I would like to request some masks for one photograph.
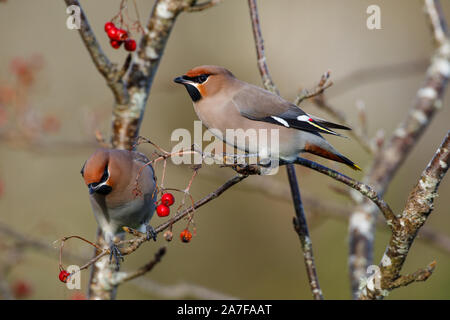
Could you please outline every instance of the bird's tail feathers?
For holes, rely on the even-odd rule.
[[[339,156],[342,161],[337,161],[345,164],[354,170],[361,171],[363,170],[356,164],[349,159],[342,155],[339,155]]]
[[[346,165],[355,170],[361,170],[361,168],[349,159],[334,150],[328,150],[323,147],[313,144],[308,144],[308,142],[305,146],[304,151],[318,156],[338,162],[342,163]]]

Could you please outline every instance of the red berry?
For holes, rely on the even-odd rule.
[[[191,232],[187,229],[183,230],[180,234],[180,237],[181,241],[186,243],[190,242],[190,240],[192,239],[192,235]]]
[[[107,33],[110,29],[115,28],[115,27],[114,23],[110,22],[106,22],[104,26],[105,33],[106,31]]]
[[[161,203],[167,206],[169,206],[173,205],[175,201],[174,196],[170,193],[166,193],[162,195],[161,199]]]
[[[167,206],[163,204],[161,204],[157,206],[157,215],[160,217],[165,217],[169,215],[170,213],[170,208]]]
[[[32,291],[32,289],[31,285],[27,282],[22,280],[18,280],[13,284],[12,289],[13,292],[15,297],[18,298],[24,298],[30,295]]]
[[[128,39],[126,40],[124,45],[126,50],[129,51],[135,51],[136,47],[136,41],[133,39]]]
[[[108,37],[113,40],[121,40],[118,37],[118,32],[120,30],[114,27],[110,29],[107,32]]]
[[[69,274],[66,270],[61,270],[59,274],[59,280],[62,282],[66,283],[68,279],[69,275],[70,277],[70,272]]]
[[[121,46],[122,42],[123,41],[111,40],[110,39],[110,44],[114,49],[118,49]]]
[[[118,29],[117,32],[117,39],[115,40],[121,40],[123,41],[127,39],[128,38],[128,34],[127,31],[126,31],[122,29]]]

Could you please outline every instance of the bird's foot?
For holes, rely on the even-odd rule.
[[[119,270],[120,266],[120,260],[124,261],[124,259],[121,253],[119,248],[113,243],[111,243],[110,248],[110,260],[109,258],[110,263],[112,262],[112,258],[114,257],[116,265],[116,271]]]
[[[153,227],[149,224],[147,225],[146,226],[146,233],[147,241],[151,239],[154,239],[152,240],[156,241],[157,233]]]
[[[261,172],[261,170],[258,165],[252,164],[237,164],[239,165],[234,165],[232,168],[238,173],[244,175],[259,175]]]

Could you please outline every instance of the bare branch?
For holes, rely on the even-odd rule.
[[[423,85],[418,91],[414,103],[407,116],[399,125],[390,139],[385,143],[383,148],[376,156],[368,175],[364,178],[364,182],[371,185],[381,196],[385,193],[389,184],[402,164],[418,141],[436,113],[442,107],[442,98],[445,91],[450,73],[450,44],[441,10],[437,0],[426,0],[427,15],[432,22],[434,34],[439,39],[437,48],[432,59]],[[368,204],[367,200],[363,199],[355,209],[352,215],[349,229],[350,253],[349,261],[352,290],[354,297],[358,297],[359,284],[360,280],[365,274],[368,266],[372,264],[375,223],[375,211]],[[441,37],[443,32],[445,35],[445,39]],[[436,19],[436,13],[440,18]]]
[[[188,7],[186,7],[185,11],[190,12],[197,12],[205,10],[219,4],[223,0],[209,0],[198,4],[194,4]]]
[[[287,170],[290,181],[294,181],[290,185],[292,198],[294,199],[296,215],[293,219],[294,228],[298,235],[300,240],[303,253],[306,270],[312,294],[315,300],[323,300],[323,294],[319,285],[312,248],[312,242],[309,233],[306,217],[301,199],[299,185],[298,187],[294,166],[288,166]]]
[[[422,281],[427,279],[434,268],[435,263],[433,263],[424,271],[419,271],[411,275],[400,277],[400,272],[408,254],[411,246],[419,230],[424,224],[432,211],[434,199],[437,195],[437,190],[450,165],[450,130],[433,157],[423,172],[418,182],[411,192],[402,214],[399,218],[399,223],[395,225],[391,238],[381,261],[379,265],[381,274],[381,289],[370,289],[366,286],[361,292],[360,299],[372,299],[381,298],[387,294],[386,290],[391,290],[399,286],[408,284],[414,281]]]
[[[274,83],[269,72],[266,60],[264,49],[264,40],[263,40],[260,26],[256,0],[248,0],[248,3],[250,11],[250,15],[252,24],[252,28],[255,42],[257,57],[257,61],[258,67],[264,86],[267,90],[279,95],[279,92]]]
[[[426,268],[417,270],[416,272],[404,276],[400,276],[399,278],[392,282],[389,288],[391,290],[402,286],[406,286],[414,282],[425,281],[431,276],[434,270],[436,265],[436,261],[432,261]]]
[[[425,8],[428,15],[435,42],[436,42],[437,46],[441,46],[448,45],[448,37],[447,24],[443,12],[440,1],[436,0],[425,0]]]

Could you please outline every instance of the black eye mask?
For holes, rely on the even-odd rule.
[[[181,77],[185,80],[188,80],[199,84],[203,83],[208,79],[209,75],[207,74],[201,74],[201,75],[193,77],[185,76],[187,75],[185,75]]]
[[[112,190],[112,188],[104,183],[108,180],[109,176],[108,168],[108,164],[104,170],[104,172],[99,182],[92,183],[88,185],[89,190],[90,194],[96,193],[105,195],[109,194]]]

